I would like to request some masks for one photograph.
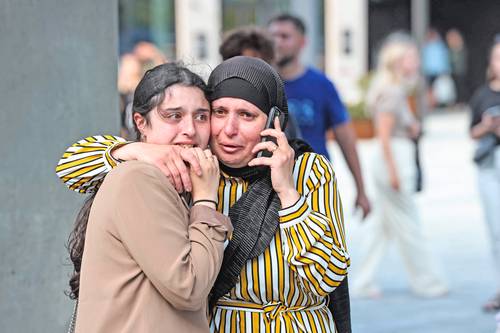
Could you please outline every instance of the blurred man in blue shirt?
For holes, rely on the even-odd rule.
[[[268,28],[275,42],[276,54],[275,64],[285,83],[285,87],[290,113],[294,115],[304,139],[314,148],[315,152],[329,157],[326,145],[326,132],[329,128],[333,129],[336,138],[356,183],[357,192],[356,205],[362,209],[364,218],[371,211],[370,204],[365,192],[356,145],[356,137],[348,113],[339,96],[333,83],[322,73],[315,69],[303,65],[300,61],[299,56],[305,45],[305,26],[299,18],[286,14],[273,17],[269,23]]]

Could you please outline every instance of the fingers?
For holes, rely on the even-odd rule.
[[[169,168],[165,165],[163,161],[162,162],[161,160],[156,163],[154,163],[155,166],[159,168],[162,173],[168,178],[171,184],[175,186],[175,184],[173,180],[172,174]],[[177,188],[176,189],[177,191]]]
[[[278,131],[282,131],[281,126],[279,119],[279,117],[276,117],[274,121],[274,128],[278,130]]]
[[[211,162],[212,165],[218,173],[219,170],[219,164],[217,159],[216,156],[214,156],[210,149],[206,149],[203,151],[206,158],[209,162]]]
[[[255,158],[250,161],[249,160],[248,166],[268,166],[270,167],[274,165],[272,158],[266,157],[259,157]]]
[[[202,165],[205,161],[206,160],[206,156],[204,152],[201,148],[197,147],[193,148],[192,149],[193,153],[195,154],[199,162],[201,167],[203,167],[203,165]]]
[[[267,150],[272,153],[278,149],[278,147],[274,142],[270,141],[265,141],[267,142],[261,142],[255,145],[253,149],[252,148],[252,153],[256,153],[259,151],[263,150]]]
[[[271,136],[275,138],[277,138],[276,139],[278,146],[289,146],[288,144],[288,140],[286,137],[285,133],[279,129],[266,129],[261,132],[261,136]]]
[[[212,157],[212,160],[216,169],[218,175],[220,173],[219,164],[219,162],[216,156],[214,154]]]
[[[177,192],[180,193],[183,191],[183,187],[182,182],[180,175],[180,173],[177,168],[175,164],[171,160],[166,163],[165,162],[165,166],[168,170],[169,175],[167,175],[170,181],[174,186]]]
[[[180,151],[180,155],[183,161],[188,163],[192,171],[193,171],[200,177],[202,173],[200,164],[199,159],[192,149],[183,149]]]
[[[191,191],[192,187],[189,171],[184,162],[181,158],[177,158],[172,162],[174,162],[176,169],[179,174],[180,180],[184,189],[189,192]]]

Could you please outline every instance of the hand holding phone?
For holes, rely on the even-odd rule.
[[[275,107],[272,107],[269,113],[266,124],[264,129],[274,129],[274,123],[276,118],[278,117],[281,126],[283,127],[284,121],[284,114],[278,107],[274,106]],[[257,155],[258,158],[263,157],[271,157],[273,153],[265,149],[260,151],[259,151]],[[261,142],[271,141],[277,144],[276,140],[274,137],[268,136],[263,136],[261,140]]]

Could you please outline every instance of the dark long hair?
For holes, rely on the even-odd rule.
[[[188,87],[195,87],[201,89],[208,101],[209,89],[201,77],[191,71],[179,63],[165,63],[147,71],[135,90],[132,113],[137,113],[141,115],[145,118],[147,124],[149,125],[149,112],[162,103],[165,97],[165,90],[169,87],[176,84]],[[135,122],[134,127],[137,140],[143,140]]]
[[[191,71],[179,63],[165,63],[147,71],[139,83],[134,93],[133,112],[141,114],[149,125],[149,113],[156,107],[162,103],[165,97],[165,90],[171,86],[177,84],[188,87],[196,87],[203,91],[207,98],[209,92],[208,87],[201,77]],[[77,215],[73,230],[70,234],[67,245],[70,257],[74,267],[73,273],[69,280],[70,290],[67,295],[72,299],[77,299],[79,296],[80,272],[85,243],[86,230],[93,201],[97,193],[93,193],[90,197],[88,197]],[[137,139],[142,139],[135,123]]]

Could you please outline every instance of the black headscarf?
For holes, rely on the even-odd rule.
[[[249,182],[248,190],[241,197],[229,210],[229,216],[234,228],[232,238],[225,250],[221,269],[210,294],[209,305],[211,309],[216,305],[217,300],[231,290],[235,285],[243,267],[247,261],[260,255],[268,248],[279,226],[279,217],[278,212],[281,208],[281,203],[272,186],[269,167],[254,167],[232,168],[221,163],[221,170],[232,177],[239,177]],[[249,57],[235,57],[221,63],[212,73],[209,79],[209,85],[213,92],[211,101],[223,97],[233,97],[243,99],[255,105],[263,112],[267,114],[273,106],[279,107],[286,116],[288,108],[282,80],[272,67],[260,59]],[[289,143],[295,152],[295,158],[308,151],[312,151],[311,147],[303,141],[295,140]]]

